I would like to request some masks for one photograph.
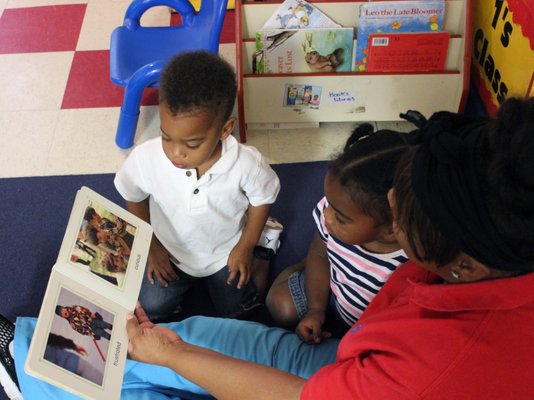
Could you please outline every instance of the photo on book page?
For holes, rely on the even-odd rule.
[[[318,109],[320,105],[322,87],[318,86],[297,84],[286,84],[284,90],[284,100],[283,107],[292,107],[307,108]]]
[[[114,315],[103,308],[63,287],[59,293],[44,352],[43,358],[54,366],[67,371],[75,375],[74,379],[82,379],[102,387],[105,368],[106,368],[114,319]]]
[[[130,259],[130,255],[136,232],[136,228],[96,202],[89,200],[79,224],[79,230],[73,247],[70,253],[69,262],[79,267],[88,268],[91,273],[112,284],[121,287],[123,283]]]

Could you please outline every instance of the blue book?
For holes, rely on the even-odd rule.
[[[355,72],[362,72],[366,71],[366,67],[368,51],[368,43],[369,35],[373,33],[429,32],[441,31],[443,27],[443,22],[445,11],[445,0],[409,0],[407,1],[378,1],[363,3],[360,7],[360,14],[358,24],[354,68]]]

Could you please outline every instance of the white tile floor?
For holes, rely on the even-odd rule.
[[[61,51],[14,54],[0,54],[0,127],[2,138],[0,149],[0,178],[49,175],[105,173],[115,173],[129,152],[119,149],[114,143],[119,107],[100,108],[60,109],[68,76],[74,55],[74,51]],[[286,130],[248,130],[246,143],[257,147],[271,163],[286,163],[325,160],[341,149],[355,123],[322,123],[319,128]],[[88,4],[76,48],[78,50],[107,50],[109,46],[109,36],[115,26],[120,25],[129,0],[0,0],[0,16],[5,9],[66,4]],[[141,142],[158,134],[157,106],[142,107],[136,142]],[[167,8],[159,8],[151,11],[143,17],[145,22],[154,25],[168,24],[169,14]],[[220,47],[221,55],[235,64],[235,45],[223,43]],[[406,131],[410,126],[404,123],[377,123],[378,128],[387,126]]]

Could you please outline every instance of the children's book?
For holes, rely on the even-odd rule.
[[[282,73],[317,73],[350,72],[352,61],[353,28],[331,28],[288,30],[261,30],[256,33],[256,52],[254,72],[259,74]]]
[[[264,25],[261,29],[293,29],[316,28],[334,28],[341,27],[316,7],[304,0],[285,0],[277,9]]]
[[[432,32],[442,30],[445,11],[445,0],[403,0],[401,1],[378,1],[363,3],[360,7],[360,14],[357,27],[357,34],[354,71],[359,72],[367,71],[366,66],[368,58],[368,41],[370,33],[390,33],[413,32]]]
[[[367,62],[365,71],[372,72],[428,71],[440,71],[444,70],[447,56],[450,34],[446,32],[414,32],[412,33],[378,33],[369,35]]]
[[[127,351],[126,316],[135,308],[143,276],[152,235],[152,229],[150,225],[87,187],[82,187],[77,193],[57,260],[52,269],[25,366],[27,373],[82,397],[92,399],[119,399]]]

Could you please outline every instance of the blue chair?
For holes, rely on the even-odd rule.
[[[114,29],[111,36],[110,53],[110,77],[115,84],[126,87],[116,135],[116,144],[121,148],[126,149],[132,147],[138,121],[143,90],[148,87],[158,87],[160,74],[168,61],[173,56],[184,51],[203,50],[218,53],[220,37],[228,0],[203,0],[198,14],[188,0],[133,0],[126,11],[123,25]],[[181,16],[183,25],[166,27],[146,27],[140,25],[140,19],[147,10],[156,6],[166,6],[176,10]]]

